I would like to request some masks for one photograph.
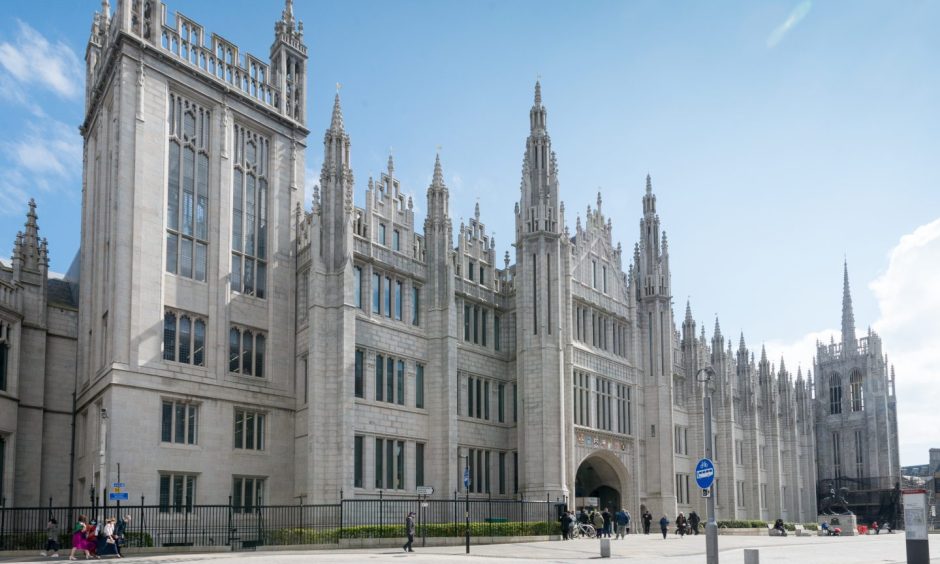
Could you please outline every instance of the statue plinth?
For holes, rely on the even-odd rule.
[[[857,516],[853,514],[845,514],[833,515],[819,514],[816,521],[820,525],[824,523],[828,524],[830,530],[837,527],[841,530],[841,536],[858,536],[857,520]]]

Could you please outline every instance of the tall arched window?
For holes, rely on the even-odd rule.
[[[862,411],[864,406],[863,399],[863,381],[861,372],[857,369],[856,369],[851,372],[850,381],[851,407],[853,412]]]
[[[231,287],[233,291],[262,298],[266,297],[266,269],[267,259],[268,151],[269,143],[267,139],[237,124],[234,137],[235,158],[233,168],[232,264]]]
[[[830,377],[830,387],[829,391],[830,403],[830,414],[841,414],[842,410],[842,393],[841,376],[834,372]]]

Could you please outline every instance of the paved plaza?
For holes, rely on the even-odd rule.
[[[472,546],[470,556],[465,555],[463,546],[420,548],[420,539],[414,553],[408,554],[396,549],[309,551],[269,551],[130,556],[121,560],[138,564],[164,564],[188,562],[210,562],[214,564],[296,564],[312,562],[458,562],[470,560],[475,563],[522,561],[560,563],[599,559],[599,541],[586,539],[564,542],[560,541]],[[744,562],[743,548],[759,548],[761,563],[880,563],[905,563],[905,538],[903,534],[836,538],[818,537],[789,537],[783,538],[722,536],[719,540],[721,564],[739,564]],[[680,539],[672,536],[665,541],[659,536],[635,536],[627,540],[612,541],[612,560],[640,562],[668,562],[672,564],[704,563],[705,535]],[[930,535],[931,562],[940,562],[940,535]],[[52,560],[36,556],[28,558],[0,558],[0,562],[35,562]]]

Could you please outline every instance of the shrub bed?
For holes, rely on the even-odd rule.
[[[716,525],[720,528],[767,528],[767,522],[760,520],[725,520],[723,521],[718,521]]]
[[[405,537],[405,525],[364,525],[329,529],[295,528],[280,529],[266,532],[265,537],[266,544],[278,545],[335,543],[340,539],[395,538]],[[539,536],[560,534],[560,524],[551,522],[521,522],[487,523],[474,522],[470,524],[471,536],[477,537],[484,536],[506,537],[511,536]],[[465,533],[465,523],[437,523],[428,525],[421,524],[416,527],[416,536],[422,536],[426,532],[426,537],[462,537]]]

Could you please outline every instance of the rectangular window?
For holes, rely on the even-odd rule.
[[[474,344],[479,344],[479,330],[480,312],[480,308],[477,306],[473,306],[473,340]]]
[[[380,438],[376,438],[375,441],[374,462],[375,488],[379,489],[383,488],[384,482],[383,462],[384,456],[384,440]]]
[[[363,488],[363,449],[364,437],[360,435],[356,435],[354,438],[354,487]]]
[[[208,243],[208,177],[209,125],[212,119],[210,111],[172,93],[170,97],[171,110],[169,122],[166,227],[167,256],[166,267],[167,272],[200,281],[206,281],[206,251]]]
[[[862,431],[857,430],[854,433],[855,447],[856,478],[860,479],[865,478],[863,449],[864,447],[863,436]]]
[[[744,497],[745,493],[745,485],[743,481],[736,481],[737,495],[737,507],[745,507],[745,501]]]
[[[233,213],[231,290],[261,298],[266,298],[267,247],[268,165],[269,140],[242,126],[235,124],[235,157],[233,161]]]
[[[473,417],[474,411],[473,407],[474,405],[473,395],[474,385],[474,379],[471,377],[467,377],[467,386],[468,390],[467,395],[467,410],[466,415],[469,417]]]
[[[266,337],[263,332],[232,326],[230,330],[230,350],[229,371],[247,376],[255,376],[263,379],[265,371]]]
[[[395,293],[394,300],[395,316],[394,316],[396,320],[402,320],[402,302],[403,298],[402,293],[403,286],[401,281],[395,280]]]
[[[420,325],[420,288],[412,285],[412,301],[411,305],[412,311],[412,324],[416,326]]]
[[[354,266],[354,279],[353,283],[354,299],[354,304],[357,308],[362,309],[362,269],[358,266]]]
[[[386,447],[386,460],[385,464],[386,468],[385,485],[387,489],[394,489],[394,477],[396,468],[395,457],[395,441],[388,439],[385,441]]]
[[[0,341],[0,390],[6,391],[7,387],[8,357],[9,359],[9,345],[4,341]],[[1,452],[0,456],[2,456]]]
[[[393,358],[388,357],[386,367],[386,401],[389,403],[395,403],[395,363]]]
[[[308,403],[309,382],[308,371],[308,356],[305,355],[302,360],[302,367],[303,389],[304,389],[303,396],[304,406]]]
[[[384,292],[383,296],[384,302],[384,310],[385,316],[390,318],[392,309],[391,294],[391,290],[392,286],[390,277],[386,276],[384,279]]]
[[[383,401],[384,395],[384,356],[376,354],[375,357],[375,401]]]
[[[832,432],[833,464],[833,470],[834,474],[832,478],[836,479],[842,477],[841,460],[841,438],[838,432]]]
[[[475,265],[474,261],[470,260],[468,262],[467,274],[467,278],[471,281],[474,281],[474,277]]]
[[[163,359],[170,361],[201,366],[205,366],[205,339],[206,323],[204,319],[187,313],[183,313],[167,310],[164,315],[163,332]]]
[[[379,244],[384,245],[386,245],[386,227],[384,223],[379,223]]]
[[[405,488],[405,480],[404,476],[405,472],[404,457],[404,441],[397,441],[395,449],[396,464],[395,485],[395,489],[402,490]]]
[[[489,421],[490,417],[490,385],[489,381],[484,381],[483,396],[484,409],[483,418]]]
[[[372,279],[372,312],[378,314],[380,313],[380,306],[381,284],[380,285],[381,278],[379,274],[373,272]]]
[[[512,394],[513,416],[513,423],[517,422],[517,384],[513,383],[512,386]]]
[[[263,505],[263,498],[265,478],[241,477],[235,476],[233,480],[232,500],[233,512],[238,513],[251,513],[257,508]]]
[[[503,496],[506,492],[505,481],[505,464],[506,452],[500,452],[498,456],[498,493]]]
[[[475,393],[476,397],[475,406],[475,417],[480,418],[482,417],[482,411],[481,407],[482,403],[482,382],[480,379],[476,379],[475,382],[476,386]]]
[[[499,315],[494,315],[494,348],[497,352],[501,350],[500,346],[501,338],[501,321]]]
[[[196,476],[183,474],[160,474],[159,481],[159,513],[173,512],[178,513],[191,513],[194,503]]]
[[[505,400],[505,383],[499,383],[497,387],[498,405],[498,422],[504,422]]]
[[[184,444],[196,444],[197,434],[197,405],[178,401],[163,401],[162,405],[161,442]]]
[[[265,414],[241,409],[235,409],[234,414],[234,448],[238,449],[259,450],[264,450]]]
[[[608,292],[607,277],[607,270],[606,266],[602,266],[602,275],[603,291],[605,294]]]
[[[416,364],[415,387],[415,408],[424,408],[424,365],[420,364]]]
[[[743,444],[741,440],[735,440],[735,464],[739,465],[743,465]]]
[[[491,482],[490,478],[491,470],[490,451],[485,451],[484,470],[485,486],[484,493],[491,493]]]
[[[596,260],[592,260],[592,287],[595,289],[599,288],[598,287],[597,276],[597,264]]]
[[[405,366],[404,361],[398,359],[397,364],[397,403],[400,405],[404,405],[405,401],[404,365]]]
[[[469,342],[471,331],[471,306],[465,304],[464,309],[464,340]]]
[[[486,309],[483,309],[481,313],[481,343],[483,347],[487,346],[488,312]]]
[[[513,452],[513,493],[517,494],[519,490],[518,467],[518,452]]]
[[[415,484],[417,487],[424,486],[424,455],[425,445],[422,443],[416,443],[415,448]]]
[[[479,267],[479,282],[481,285],[485,284],[485,277],[484,272],[485,274],[485,269],[482,263]]]
[[[360,398],[364,398],[364,376],[363,372],[364,368],[364,351],[357,349],[355,352],[354,385],[354,396]]]
[[[400,234],[399,230],[395,229],[392,235],[392,247],[394,251],[400,251]]]

